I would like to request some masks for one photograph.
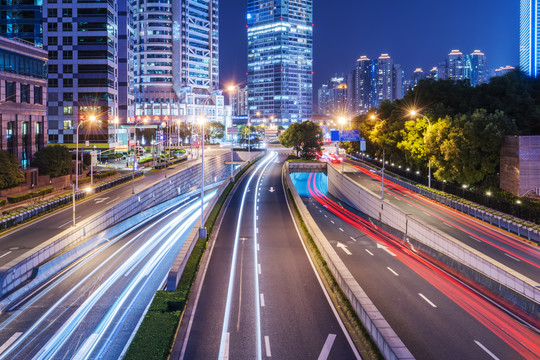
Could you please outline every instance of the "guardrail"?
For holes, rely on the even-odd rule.
[[[18,225],[26,221],[39,216],[63,205],[71,203],[73,199],[73,195],[71,194],[61,198],[51,201],[7,218],[0,220],[0,230],[4,230]],[[98,193],[117,185],[132,180],[132,174],[130,174],[101,184],[92,189],[92,193]],[[84,191],[77,191],[74,198],[77,200],[83,199],[88,193]],[[143,175],[142,171],[135,172],[135,177],[139,177]]]
[[[459,201],[453,200],[447,197],[422,188],[403,180],[397,178],[385,172],[385,178],[397,183],[397,184],[428,198],[450,207],[456,210],[498,227],[504,230],[515,234],[539,245],[540,245],[540,235],[539,231],[531,227],[527,227],[513,220],[507,219],[502,216],[491,213],[477,207],[469,205]],[[349,156],[355,164],[370,170],[375,169],[361,162],[354,156]]]

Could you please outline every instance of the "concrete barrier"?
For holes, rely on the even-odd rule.
[[[290,166],[288,162],[285,165],[285,176],[287,186],[290,190],[297,207],[304,222],[316,245],[340,287],[358,315],[364,326],[383,355],[385,359],[415,359],[360,286],[348,269],[344,264],[315,222],[298,194],[290,177]]]
[[[0,298],[16,289],[32,278],[35,270],[58,255],[63,253],[82,242],[116,224],[158,204],[195,190],[200,187],[201,164],[199,163],[158,182],[119,204],[82,222],[74,229],[68,229],[0,268]],[[205,186],[227,178],[230,173],[230,168],[225,165],[225,161],[230,161],[230,153],[226,153],[205,159]],[[64,259],[67,263],[75,259],[69,258]]]
[[[455,239],[424,224],[421,220],[403,212],[398,208],[389,203],[382,201],[378,194],[372,193],[347,176],[342,174],[332,167],[328,167],[328,190],[331,194],[347,204],[384,223],[430,248],[435,252],[440,252],[457,264],[461,264],[484,276],[483,285],[507,301],[511,302],[536,319],[540,318],[539,306],[540,302],[540,291],[538,283],[520,274],[504,265]],[[516,304],[516,298],[520,299]]]

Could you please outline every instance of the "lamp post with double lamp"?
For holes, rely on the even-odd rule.
[[[73,225],[75,228],[76,224],[76,215],[75,198],[76,190],[78,191],[78,158],[79,136],[79,127],[86,121],[79,121],[79,122],[76,129],[76,149],[75,160],[76,158],[75,165],[75,185],[73,185],[73,197],[72,195],[73,203]],[[94,115],[90,115],[88,119],[89,122],[92,123],[97,119]]]
[[[138,125],[145,122],[145,119],[141,120],[143,121],[135,122],[134,129],[134,142],[133,151],[134,149],[133,156],[132,176],[132,194],[135,194],[134,182],[135,166],[136,162],[137,140],[136,133],[137,125]]]
[[[429,128],[431,125],[430,121],[427,117],[420,113],[419,114],[416,110],[412,110],[411,109],[410,114],[411,117],[420,116],[427,120]],[[431,187],[431,160],[429,156],[428,157],[428,187]]]

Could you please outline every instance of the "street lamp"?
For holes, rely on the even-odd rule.
[[[80,121],[77,126],[76,129],[76,154],[75,159],[76,157],[75,166],[75,185],[73,185],[73,197],[72,195],[73,203],[73,225],[75,228],[76,224],[76,217],[75,196],[75,190],[79,191],[78,186],[78,157],[79,135],[79,128],[84,122],[85,121]],[[90,115],[88,120],[92,123],[97,119],[94,115]]]
[[[165,158],[166,162],[165,167],[165,173],[164,171],[165,178],[167,177],[167,173],[168,161],[169,158],[167,153],[167,149],[168,148],[164,147],[165,151]],[[163,143],[166,144],[166,140],[168,143],[170,140],[170,126],[167,131],[168,136],[167,137],[164,141]],[[161,128],[166,128],[164,127],[168,125],[167,124],[166,122],[162,122],[161,126],[163,127]],[[170,142],[169,144],[169,155],[170,153]]]
[[[411,117],[420,116],[427,120],[429,128],[431,125],[430,121],[427,117],[420,113],[419,114],[416,110],[412,110],[411,109],[410,114]],[[431,159],[428,155],[428,187],[432,188],[431,187]]]
[[[381,173],[382,185],[382,200],[384,200],[384,180],[385,162],[385,150],[384,145],[382,146],[383,150],[382,167]],[[371,120],[375,120],[378,118],[374,115],[371,115],[370,118]]]
[[[136,162],[136,148],[137,142],[136,133],[137,125],[141,124],[139,123],[144,123],[146,119],[141,120],[143,121],[135,122],[134,129],[134,138],[133,157],[132,176],[132,194],[135,194],[134,183],[135,164]]]

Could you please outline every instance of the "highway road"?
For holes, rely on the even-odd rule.
[[[216,241],[210,247],[210,257],[206,267],[201,269],[204,279],[200,292],[190,301],[191,317],[185,317],[182,326],[188,334],[176,342],[181,349],[178,359],[261,359],[265,358],[288,359],[355,359],[359,356],[328,298],[307,254],[288,209],[281,180],[281,169],[286,156],[269,153],[240,183],[226,208]]]
[[[31,250],[40,244],[68,229],[72,226],[72,208],[69,206],[63,209],[46,216],[42,217],[0,236],[0,266],[6,264]],[[76,203],[76,222],[80,223],[86,219],[115,206],[125,200],[133,196],[132,191],[132,182],[127,182],[95,196],[80,202]],[[145,171],[144,177],[135,180],[135,194],[164,179],[164,170],[157,171]],[[183,171],[188,167],[200,163],[200,159],[194,159],[186,163],[181,163],[170,168],[167,171],[168,176]],[[212,156],[228,151],[227,149],[214,149],[205,154],[205,156]]]
[[[462,213],[453,210],[446,206],[432,201],[385,178],[385,201],[399,208],[406,213],[414,215],[415,218],[420,219],[426,224],[457,239],[463,243],[471,247],[540,284],[540,248],[526,242],[517,236],[509,233]],[[380,173],[376,173],[357,165],[345,164],[345,174],[355,181],[374,193],[380,196],[382,190]]]
[[[72,264],[25,297],[12,304],[0,316],[0,360],[7,359],[118,359],[123,354],[136,327],[157,290],[162,287],[169,270],[177,254],[200,215],[200,196],[192,196],[141,223],[134,223],[131,229],[120,235],[110,239],[100,247]],[[207,202],[216,192],[212,192],[206,196]]]
[[[312,216],[355,278],[397,334],[417,359],[540,359],[540,335],[508,315],[403,246],[399,240],[377,226],[364,215],[329,197],[326,193],[326,174],[293,174],[296,186]]]

